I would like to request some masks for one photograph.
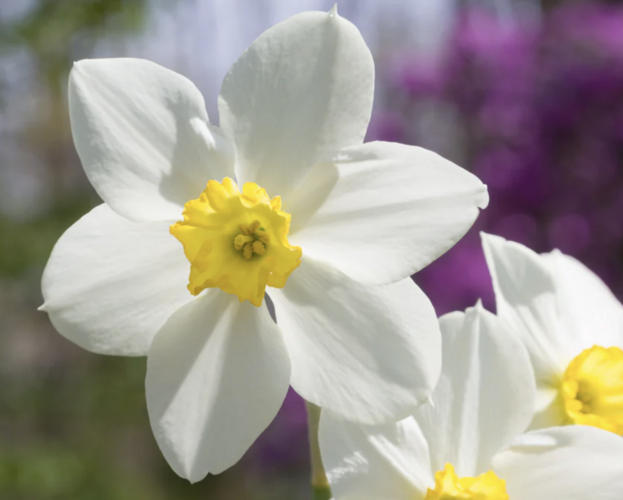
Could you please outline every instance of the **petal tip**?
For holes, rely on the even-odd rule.
[[[483,188],[483,193],[482,198],[478,206],[481,209],[486,209],[488,206],[490,201],[490,197],[488,191],[488,186],[484,183],[482,184]]]
[[[331,9],[328,14],[330,18],[331,17],[339,17],[337,5],[337,3],[335,3]]]
[[[75,71],[77,71],[81,69],[85,66],[85,59],[81,59],[83,60],[78,60],[73,62],[72,66],[72,70]]]
[[[207,473],[205,474],[199,474],[191,472],[187,474],[186,478],[188,482],[192,485],[193,485],[203,480],[207,475]]]
[[[490,244],[494,242],[501,242],[506,241],[505,239],[499,236],[489,233],[482,231],[479,232],[479,233],[483,246]]]
[[[46,303],[43,304],[37,308],[37,311],[46,312],[48,312],[48,310],[46,306]]]
[[[481,243],[484,255],[490,270],[492,263],[492,255],[496,248],[496,244],[505,242],[506,240],[499,236],[484,232],[485,231],[480,231],[479,236],[480,234]]]
[[[85,76],[89,69],[87,59],[81,59],[83,60],[74,61],[70,72],[69,77],[70,85],[81,85]]]

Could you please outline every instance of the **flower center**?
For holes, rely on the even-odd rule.
[[[240,232],[234,239],[234,248],[242,254],[246,260],[250,260],[255,255],[264,255],[266,252],[266,246],[271,239],[262,226],[260,220],[255,220],[249,225],[244,225],[242,224],[239,226]]]
[[[301,248],[290,245],[287,238],[289,230],[291,215],[281,211],[281,201],[279,197],[270,199],[265,190],[254,183],[246,183],[240,191],[233,179],[225,178],[222,183],[211,180],[199,198],[186,203],[183,213],[183,219],[170,227],[170,231],[183,245],[185,254],[190,263],[190,274],[188,288],[192,295],[197,295],[206,288],[218,288],[228,293],[237,295],[240,301],[248,300],[259,308],[262,302],[267,285],[280,288],[284,286],[289,276],[299,265],[302,254]]]
[[[583,425],[589,425],[610,431],[620,435],[623,434],[623,351],[617,347],[606,348],[599,346],[594,346],[579,354],[568,366],[563,377],[561,391],[566,413],[571,423]]]
[[[455,473],[454,468],[451,464],[447,463],[443,471],[439,471],[435,473],[435,486],[434,490],[429,488],[424,500],[508,500],[509,496],[506,491],[505,481],[499,478],[493,471],[489,471],[476,477],[463,477],[459,478]]]

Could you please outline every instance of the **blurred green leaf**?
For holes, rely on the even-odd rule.
[[[87,212],[94,206],[93,200],[80,198],[57,202],[44,217],[32,222],[18,222],[3,216],[0,216],[0,259],[0,277],[20,277],[32,267],[41,267],[45,264],[56,241],[69,226]]]

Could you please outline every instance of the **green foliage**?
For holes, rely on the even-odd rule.
[[[0,21],[0,57],[16,52],[30,62],[23,76],[40,112],[35,122],[24,120],[24,128],[0,138],[0,169],[11,159],[3,153],[3,145],[20,146],[34,155],[46,171],[47,188],[54,199],[47,211],[36,219],[22,222],[0,215],[0,500],[237,500],[271,500],[295,498],[301,481],[305,484],[307,470],[295,477],[265,475],[251,456],[223,474],[192,485],[175,475],[162,456],[151,433],[144,396],[145,359],[99,356],[80,349],[55,332],[46,315],[35,310],[41,304],[40,275],[56,241],[66,229],[100,202],[81,176],[76,155],[65,153],[71,149],[65,87],[72,61],[92,56],[92,49],[100,40],[133,34],[143,27],[149,0],[34,0],[30,8],[17,18]],[[5,100],[15,99],[15,80],[4,89],[0,74],[0,91]]]
[[[58,86],[57,80],[66,74],[74,61],[88,56],[96,42],[103,37],[124,35],[138,32],[143,25],[148,0],[38,0],[21,18],[0,24],[0,54],[16,49],[27,49],[36,61],[36,67],[41,74],[42,80],[52,87]]]
[[[6,498],[13,500],[27,499],[38,500],[120,500],[124,499],[147,500],[151,498],[137,488],[132,478],[120,471],[116,471],[116,482],[108,481],[109,472],[102,469],[102,465],[106,465],[105,457],[79,447],[69,449],[63,445],[30,447],[8,452],[0,452],[0,493]]]
[[[31,269],[42,269],[50,254],[54,244],[66,229],[95,205],[93,200],[81,198],[57,202],[43,217],[31,222],[18,222],[0,215],[0,265],[0,277],[20,278]]]
[[[79,37],[86,37],[96,39],[104,35],[136,32],[142,27],[147,0],[38,0],[33,7],[21,18],[5,26],[5,41],[17,44],[25,45],[41,53],[53,53],[67,48]],[[70,54],[57,54],[66,57]]]

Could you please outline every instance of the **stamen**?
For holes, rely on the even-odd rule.
[[[265,254],[266,248],[262,242],[258,240],[257,240],[252,243],[253,252],[256,254],[260,255],[264,255]]]
[[[234,239],[234,248],[238,251],[242,251],[243,255],[246,260],[250,260],[254,254],[261,256],[266,253],[266,246],[269,242],[270,238],[261,225],[260,221],[256,219],[251,224],[247,225],[242,224],[238,226],[242,234],[238,234]]]
[[[266,245],[270,242],[270,238],[268,234],[264,231],[260,230],[255,232],[255,236],[257,236],[258,240],[265,244]]]
[[[243,251],[243,255],[246,260],[250,260],[252,258],[253,252],[253,244],[249,242],[244,244]]]
[[[253,236],[249,235],[240,234],[235,237],[234,242],[234,246],[236,250],[240,251],[246,243],[251,242],[255,241],[254,240]]]

